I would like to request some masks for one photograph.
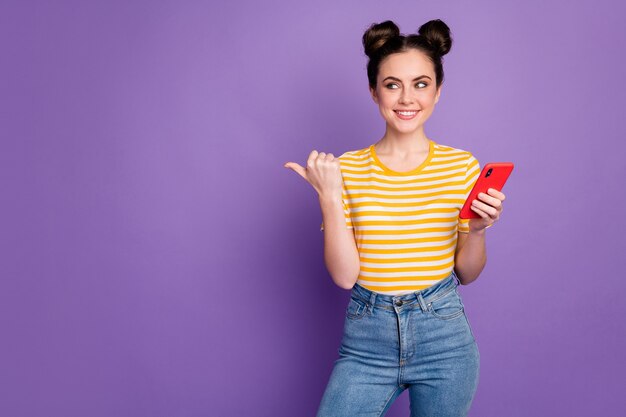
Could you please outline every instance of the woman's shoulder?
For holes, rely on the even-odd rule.
[[[338,158],[342,160],[348,161],[353,160],[361,160],[368,157],[370,152],[370,146],[367,146],[367,147],[346,151],[341,154]]]
[[[372,163],[370,156],[370,146],[362,148],[353,150],[346,151],[337,157],[340,163],[341,169],[344,174],[348,171],[357,170],[367,170],[369,165]]]
[[[440,143],[435,143],[435,148],[441,151],[442,152],[450,153],[465,154],[471,154],[471,152],[465,149],[452,146]]]
[[[434,142],[435,150],[440,156],[453,157],[464,157],[468,160],[475,159],[471,151],[465,149],[439,143]]]
[[[370,148],[369,144],[368,146],[362,148],[351,150],[345,151],[342,155],[352,156],[356,156],[361,155],[365,153],[369,152]]]

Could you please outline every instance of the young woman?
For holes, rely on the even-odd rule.
[[[461,417],[467,414],[479,381],[479,351],[457,288],[460,283],[466,285],[477,279],[486,262],[485,230],[500,218],[505,194],[491,188],[472,202],[472,210],[481,216],[474,219],[460,219],[458,215],[480,173],[479,162],[470,152],[438,143],[426,136],[424,126],[439,99],[443,80],[442,56],[449,52],[452,42],[448,26],[439,19],[421,25],[418,34],[402,35],[392,20],[373,25],[363,34],[363,44],[369,60],[367,70],[371,95],[386,123],[386,134],[377,142],[367,147],[343,153],[338,159],[330,153],[311,151],[305,168],[291,161],[284,166],[296,171],[318,191],[323,220],[325,263],[334,282],[342,288],[351,290],[339,353],[316,416],[382,416],[402,390],[409,389],[411,417]]]

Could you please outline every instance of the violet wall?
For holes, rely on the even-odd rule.
[[[481,351],[481,379],[470,416],[624,416],[626,359],[624,252],[625,101],[624,6],[619,1],[431,2],[417,1],[217,2],[79,1],[43,2],[4,0],[0,6],[0,189],[0,415],[15,417],[314,416],[337,354],[349,292],[334,286],[323,264],[321,217],[315,191],[294,172],[283,167],[288,160],[303,164],[312,148],[338,154],[377,142],[385,125],[368,93],[361,36],[369,24],[393,18],[405,34],[436,17],[450,25],[455,42],[444,62],[446,78],[441,98],[425,130],[434,141],[472,151],[481,163],[512,160],[517,166],[503,191],[507,197],[501,219],[488,233],[488,263],[478,281],[460,289]],[[388,417],[409,416],[407,391],[393,405]]]

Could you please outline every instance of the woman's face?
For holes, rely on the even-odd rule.
[[[376,90],[370,87],[370,92],[374,100],[379,106],[380,113],[386,121],[388,127],[402,133],[410,133],[422,128],[426,120],[430,117],[439,98],[441,87],[437,90],[433,65],[423,52],[413,49],[403,52],[390,55],[380,64]],[[403,110],[410,111],[404,115],[397,112]]]

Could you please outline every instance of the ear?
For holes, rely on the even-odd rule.
[[[443,85],[442,83],[437,90],[435,98],[435,105],[438,102],[439,98]]]
[[[369,86],[370,93],[372,97],[372,98],[377,105],[378,103],[378,98],[377,96],[376,89]]]

